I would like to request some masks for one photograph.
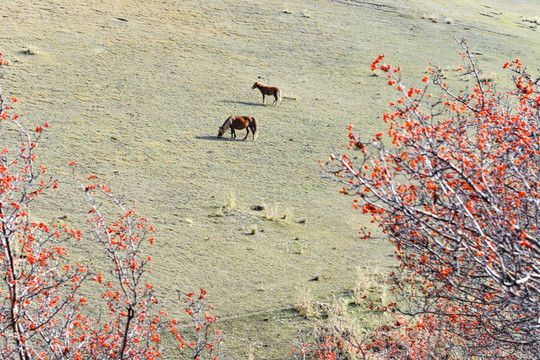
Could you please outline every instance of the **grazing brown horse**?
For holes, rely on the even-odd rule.
[[[276,87],[273,87],[262,84],[256,81],[252,87],[252,89],[258,88],[261,91],[263,99],[263,104],[265,104],[265,95],[270,95],[274,96],[275,100],[274,99],[273,105],[275,106],[279,103],[277,102],[282,100],[282,94],[280,89]]]
[[[235,128],[237,130],[247,129],[247,133],[243,140],[246,140],[251,129],[253,136],[253,141],[255,140],[258,134],[257,126],[257,122],[255,118],[250,116],[230,116],[223,124],[219,129],[217,137],[220,139],[229,128],[231,129],[231,140],[236,138]]]

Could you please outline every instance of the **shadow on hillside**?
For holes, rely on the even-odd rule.
[[[266,106],[261,103],[249,102],[243,101],[225,100],[221,100],[220,102],[226,103],[230,103],[246,105],[253,106]]]
[[[214,135],[215,136],[195,136],[196,139],[204,140],[221,141],[228,141],[230,140],[229,137],[226,137],[218,138]]]
[[[217,141],[223,141],[242,142],[246,142],[251,141],[252,138],[250,137],[244,141],[243,136],[239,136],[235,139],[230,139],[230,134],[226,134],[228,135],[224,135],[222,138],[218,138],[215,136],[195,136],[196,139],[204,140]]]

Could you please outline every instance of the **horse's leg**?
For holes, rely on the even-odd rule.
[[[274,94],[275,99],[273,103],[274,106],[276,106],[278,101],[278,97],[276,93],[275,96]]]
[[[233,127],[231,127],[231,140],[236,138],[236,136],[235,131]]]
[[[245,138],[244,136],[243,140],[246,140],[247,136],[248,138],[249,132],[249,127],[246,127],[247,132]]]
[[[265,103],[265,95],[266,94],[262,93],[263,101],[263,106]]]

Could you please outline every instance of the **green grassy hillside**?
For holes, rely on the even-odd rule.
[[[226,332],[225,358],[244,359],[250,350],[256,359],[281,359],[296,337],[296,330],[306,326],[289,310],[301,289],[309,289],[316,298],[326,298],[355,286],[358,265],[364,269],[391,265],[391,249],[383,240],[359,240],[358,231],[363,224],[375,232],[368,220],[351,207],[351,200],[337,195],[338,185],[321,179],[317,162],[348,143],[347,128],[350,124],[366,135],[385,129],[380,116],[394,97],[383,78],[372,75],[369,65],[383,52],[388,62],[402,67],[404,76],[417,84],[431,61],[451,70],[461,63],[455,38],[465,36],[486,73],[504,77],[501,64],[518,57],[532,68],[540,67],[539,19],[529,17],[540,12],[540,1],[482,2],[433,0],[393,1],[323,0],[297,1],[138,0],[42,1],[5,0],[2,4],[1,50],[9,62],[2,83],[4,94],[18,97],[17,110],[29,128],[48,120],[52,126],[41,145],[42,161],[61,182],[61,188],[37,204],[46,219],[68,215],[67,222],[84,228],[84,200],[74,196],[68,163],[76,159],[80,176],[96,173],[157,227],[157,245],[147,251],[154,258],[151,281],[161,290],[166,308],[173,314],[183,313],[174,291],[186,292],[203,287],[222,318]],[[216,139],[218,128],[229,115],[252,115],[259,121],[259,137],[256,142]],[[260,93],[250,88],[255,80],[282,88],[285,100],[278,107],[262,106]],[[92,253],[92,246],[84,243],[77,252],[83,258]],[[308,281],[319,274],[323,281]]]

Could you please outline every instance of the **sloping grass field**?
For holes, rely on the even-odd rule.
[[[348,145],[348,124],[367,137],[385,129],[381,116],[396,97],[382,76],[374,76],[369,67],[381,52],[389,63],[401,66],[410,86],[418,85],[431,61],[450,71],[462,63],[455,38],[466,37],[486,75],[506,80],[502,64],[519,57],[532,71],[540,67],[540,17],[540,1],[477,1],[417,0],[378,1],[344,0],[253,1],[137,0],[41,1],[2,0],[0,50],[8,61],[2,81],[4,96],[20,98],[15,107],[28,129],[47,121],[52,125],[41,143],[41,160],[62,186],[37,202],[34,214],[49,222],[61,218],[75,227],[84,228],[88,206],[77,192],[68,164],[76,159],[78,178],[97,173],[130,206],[149,219],[157,230],[156,245],[146,250],[153,258],[150,280],[161,294],[165,309],[180,317],[184,310],[176,294],[205,288],[225,331],[224,358],[282,359],[299,338],[297,331],[311,326],[291,311],[299,292],[309,290],[316,299],[327,299],[354,287],[359,269],[385,268],[392,265],[392,250],[386,242],[378,238],[377,229],[351,206],[351,198],[338,196],[339,186],[321,178],[317,161]],[[219,127],[229,115],[253,115],[259,122],[259,138],[253,142],[215,138]],[[250,87],[256,81],[282,88],[284,99],[280,106],[263,105],[260,92]],[[74,251],[84,261],[100,262],[89,239]],[[374,239],[360,241],[358,231],[362,225],[375,233]],[[0,146],[9,141],[9,133],[0,130]]]

